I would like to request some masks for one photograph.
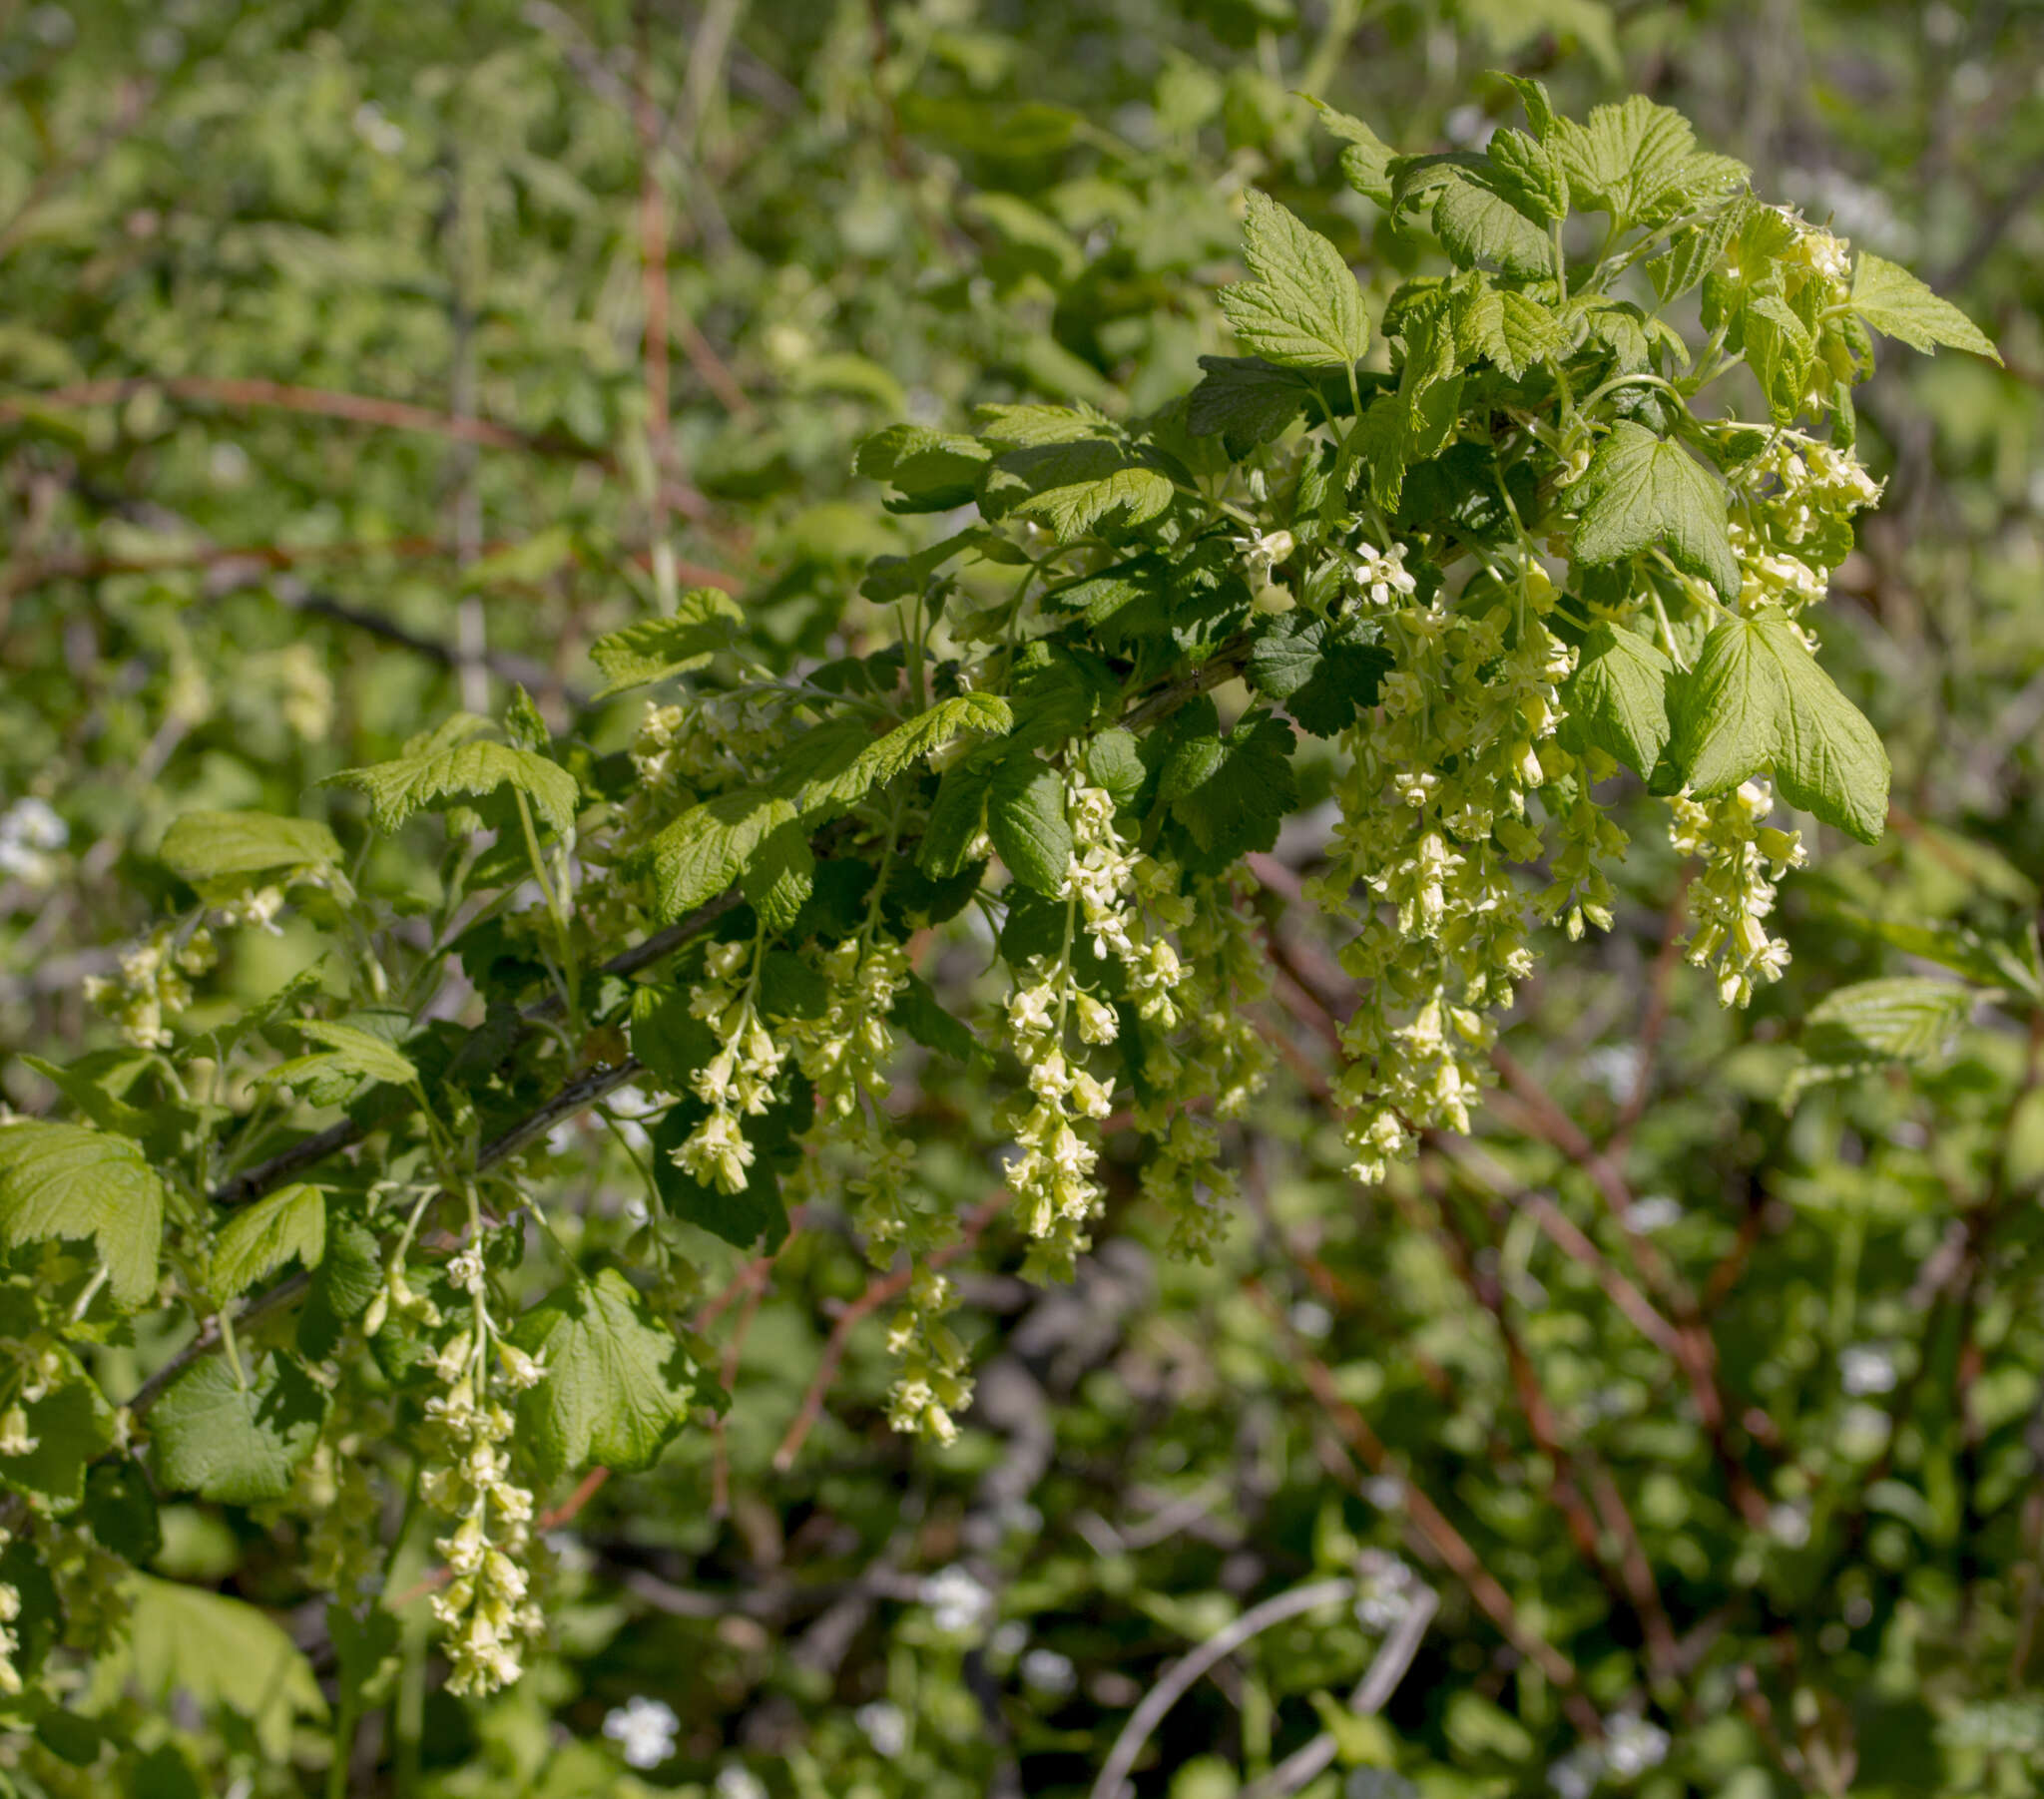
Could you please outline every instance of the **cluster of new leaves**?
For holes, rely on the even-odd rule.
[[[432,1547],[436,1613],[459,1688],[504,1684],[544,1625],[539,1490],[573,1470],[639,1470],[722,1396],[687,1328],[689,1230],[775,1247],[806,1193],[849,1192],[868,1254],[908,1258],[893,1420],[947,1439],[972,1387],[943,1263],[961,1222],[930,1203],[886,1100],[909,1053],[970,1065],[1009,1097],[997,1161],[1037,1274],[1068,1273],[1106,1201],[1097,1166],[1109,1127],[1145,1138],[1145,1189],[1188,1254],[1207,1249],[1232,1212],[1231,1128],[1256,1099],[1268,1053],[1247,1012],[1266,975],[1249,892],[1288,816],[1330,794],[1338,817],[1312,886],[1360,992],[1337,1093],[1355,1171],[1374,1180],[1426,1130],[1465,1128],[1496,1018],[1533,967],[1537,930],[1608,926],[1620,769],[1668,800],[1674,843],[1699,858],[1692,954],[1740,1004],[1787,956],[1765,928],[1776,876],[1804,857],[1773,799],[1866,841],[1886,817],[1887,760],[1871,728],[1820,668],[1804,618],[1877,491],[1852,458],[1851,386],[1871,371],[1871,333],[1992,354],[1975,327],[1902,270],[1751,196],[1742,166],[1699,149],[1678,115],[1639,99],[1570,122],[1521,81],[1527,122],[1474,153],[1396,157],[1360,122],[1328,112],[1349,184],[1448,264],[1386,292],[1363,288],[1337,248],[1261,193],[1245,196],[1245,279],[1220,296],[1246,355],[1209,358],[1199,387],[1133,425],[1089,407],[987,406],[969,432],[902,424],[866,442],[856,464],[897,514],[942,516],[947,536],[869,567],[828,659],[777,670],[746,609],[707,589],[596,646],[607,696],[655,690],[629,752],[554,732],[522,691],[500,723],[461,713],[334,784],[361,797],[372,832],[443,814],[447,841],[433,891],[376,901],[324,825],[240,811],[186,816],[162,851],[192,900],[101,984],[133,1047],[49,1070],[78,1117],[0,1128],[0,1236],[8,1247],[0,1480],[11,1490],[7,1681],[31,1689],[62,1627],[90,1653],[161,1596],[143,1575],[156,1490],[276,1509],[366,1644],[389,1615],[353,1595],[387,1560],[379,1500],[409,1494],[400,1534]],[[593,1265],[533,1192],[557,1125],[634,1088],[636,1112],[605,1111],[646,1174],[645,1216],[618,1261]],[[202,1035],[177,1026],[220,932],[260,923],[292,904],[327,933],[332,969]],[[1882,992],[1839,1002],[1836,1067],[1877,1059],[1923,1022],[1923,996]],[[976,928],[1003,970],[1000,1001],[975,1013],[924,979],[923,945]],[[174,1319],[197,1334],[117,1410],[99,1370]],[[551,1296],[514,1317],[503,1277],[529,1255],[559,1268]]]

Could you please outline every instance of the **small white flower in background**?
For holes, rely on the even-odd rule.
[[[963,1632],[973,1629],[992,1607],[992,1593],[963,1566],[952,1565],[922,1581],[921,1594],[923,1602],[930,1607],[937,1627],[948,1632]]]
[[[1769,1532],[1779,1542],[1790,1549],[1799,1549],[1809,1541],[1810,1523],[1806,1511],[1792,1504],[1783,1503],[1774,1507],[1769,1514]]]
[[[1354,1617],[1367,1629],[1378,1633],[1389,1631],[1405,1618],[1413,1602],[1418,1580],[1412,1570],[1395,1556],[1374,1550],[1365,1552],[1358,1560],[1357,1596],[1354,1603]]]
[[[1660,1727],[1629,1713],[1621,1713],[1607,1719],[1604,1755],[1612,1773],[1621,1779],[1629,1779],[1660,1765],[1666,1758],[1670,1743],[1669,1734]]]
[[[884,1758],[892,1759],[900,1755],[907,1743],[908,1729],[906,1716],[897,1705],[885,1700],[876,1700],[858,1707],[854,1714],[855,1721],[867,1737],[875,1752]]]
[[[743,1766],[733,1764],[723,1769],[716,1778],[714,1789],[719,1799],[768,1799],[767,1789],[761,1779]]]
[[[1443,120],[1443,131],[1449,142],[1460,149],[1480,151],[1487,147],[1497,128],[1480,106],[1464,105],[1452,109]]]
[[[1039,1647],[1031,1650],[1021,1659],[1020,1672],[1025,1685],[1051,1696],[1063,1697],[1073,1691],[1076,1685],[1076,1670],[1070,1658],[1052,1649]]]
[[[989,1639],[989,1647],[992,1653],[998,1656],[1012,1656],[1018,1654],[1027,1642],[1028,1634],[1027,1625],[1019,1619],[1004,1621],[992,1633]]]
[[[24,797],[0,814],[0,874],[38,885],[46,884],[55,874],[50,854],[67,846],[70,831],[61,817],[42,798]]]
[[[1622,1102],[1630,1098],[1637,1084],[1643,1061],[1643,1053],[1638,1045],[1620,1044],[1594,1047],[1582,1057],[1581,1066],[1586,1077],[1601,1087],[1615,1101]]]
[[[373,101],[365,101],[357,108],[353,118],[353,126],[359,138],[372,149],[385,156],[395,156],[404,148],[406,136],[402,128],[387,118]]]
[[[1367,1502],[1380,1510],[1393,1510],[1403,1505],[1405,1497],[1405,1485],[1395,1476],[1377,1476],[1362,1483],[1361,1493]]]
[[[1892,1357],[1885,1349],[1874,1345],[1851,1345],[1840,1351],[1838,1362],[1841,1384],[1845,1393],[1857,1397],[1891,1392],[1896,1385],[1897,1375]]]
[[[1631,1206],[1627,1213],[1628,1220],[1637,1231],[1651,1233],[1668,1227],[1680,1221],[1685,1216],[1685,1209],[1674,1199],[1666,1195],[1653,1194],[1642,1197]]]
[[[631,1768],[643,1770],[655,1767],[670,1757],[680,1721],[675,1711],[663,1701],[636,1694],[622,1707],[613,1710],[603,1719],[603,1734],[620,1745],[622,1757]],[[725,1791],[722,1779],[718,1790]]]
[[[1593,1746],[1583,1745],[1574,1749],[1549,1766],[1547,1777],[1549,1787],[1562,1799],[1588,1799],[1595,1790],[1603,1774],[1603,1758]]]
[[[1414,577],[1404,568],[1405,545],[1395,544],[1382,552],[1366,544],[1357,547],[1353,554],[1358,585],[1373,605],[1381,607],[1395,604],[1397,600],[1410,597],[1415,591]]]
[[[1331,1331],[1334,1319],[1328,1309],[1317,1301],[1308,1299],[1299,1301],[1290,1308],[1288,1319],[1291,1329],[1300,1336],[1314,1340],[1324,1339]]]

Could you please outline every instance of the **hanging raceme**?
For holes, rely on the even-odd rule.
[[[688,1329],[690,1229],[772,1253],[790,1232],[789,1203],[843,1209],[876,1264],[904,1255],[892,1422],[949,1441],[972,1379],[939,1259],[959,1221],[931,1207],[889,1097],[904,1056],[951,1058],[1001,1098],[997,1138],[970,1144],[1009,1193],[1032,1277],[1068,1276],[1109,1198],[1108,1133],[1141,1137],[1141,1188],[1186,1254],[1203,1253],[1233,1212],[1232,1136],[1271,1069],[1255,1010],[1271,986],[1252,859],[1320,791],[1298,769],[1331,760],[1334,820],[1305,891],[1333,923],[1354,996],[1336,1091],[1356,1178],[1374,1181],[1427,1130],[1467,1128],[1499,1016],[1537,965],[1541,935],[1611,927],[1620,770],[1668,801],[1676,847],[1699,861],[1690,952],[1735,1006],[1782,972],[1773,882],[1806,855],[1773,800],[1870,841],[1886,812],[1885,754],[1820,664],[1812,611],[1878,489],[1853,457],[1850,388],[1872,371],[1872,331],[1992,355],[1978,330],[1906,273],[1748,192],[1747,172],[1644,99],[1569,122],[1523,82],[1528,122],[1475,153],[1395,157],[1361,123],[1328,112],[1348,182],[1435,262],[1390,291],[1361,285],[1336,246],[1267,195],[1245,194],[1248,278],[1221,296],[1246,355],[1208,357],[1197,389],[1134,423],[1087,405],[986,407],[972,432],[897,425],[859,453],[893,513],[946,515],[949,536],[871,565],[830,660],[794,662],[745,610],[706,590],[595,648],[611,694],[657,686],[628,753],[553,736],[522,691],[499,727],[463,713],[337,782],[366,796],[376,830],[445,815],[438,889],[391,904],[352,885],[323,826],[225,812],[184,827],[166,857],[194,897],[94,990],[134,1050],[54,1073],[81,1121],[0,1129],[0,1233],[13,1254],[0,1455],[15,1560],[118,1539],[109,1486],[85,1478],[147,1450],[167,1488],[269,1503],[333,1537],[325,1565],[359,1574],[362,1545],[319,1519],[376,1487],[414,1488],[440,1568],[434,1607],[458,1689],[504,1683],[544,1623],[538,1490],[574,1468],[643,1469],[720,1394]],[[181,1023],[220,933],[265,926],[288,903],[325,937],[328,968],[203,1034]],[[586,1223],[545,1196],[577,1118],[635,1085],[634,1115],[604,1114],[644,1187],[644,1213],[604,1267]],[[189,1320],[202,1334],[117,1415],[76,1354],[143,1314]],[[0,1688],[35,1679],[51,1633],[29,1614],[48,1581],[0,1585]],[[562,1285],[522,1319],[500,1318],[493,1270],[530,1255],[561,1265]],[[251,1200],[293,1181],[290,1228],[231,1231]],[[456,970],[478,999],[467,1027],[435,1002]],[[372,1467],[342,1449],[372,1427],[393,1447]],[[147,1068],[167,1095],[145,1112],[122,1097]]]

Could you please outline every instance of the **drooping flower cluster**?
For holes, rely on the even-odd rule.
[[[1068,1277],[1073,1260],[1089,1243],[1081,1227],[1099,1208],[1097,1124],[1112,1111],[1111,1089],[1084,1067],[1085,1047],[1116,1043],[1123,1023],[1114,1006],[1080,982],[1073,951],[1083,935],[1098,960],[1115,965],[1144,1034],[1144,1054],[1158,1057],[1157,1075],[1170,1081],[1176,1057],[1165,1036],[1181,1023],[1184,960],[1168,933],[1190,923],[1195,913],[1176,867],[1130,847],[1118,833],[1113,795],[1078,775],[1066,784],[1073,849],[1058,896],[1067,903],[1066,942],[1054,964],[1037,958],[1023,970],[1007,1003],[1010,1042],[1023,1065],[1032,1097],[1013,1125],[1020,1152],[1008,1172],[1025,1227],[1037,1241],[1031,1264]],[[1182,1178],[1164,1181],[1159,1191],[1170,1197],[1204,1186],[1198,1171],[1218,1165],[1218,1143],[1206,1139],[1212,1125],[1178,1117],[1167,1103],[1155,1103],[1143,1124],[1177,1142]],[[1075,1027],[1081,1048],[1070,1044],[1067,1027]]]
[[[674,1160],[697,1180],[731,1194],[745,1189],[756,1153],[742,1121],[767,1111],[788,1050],[767,1028],[759,1008],[760,955],[758,943],[732,942],[714,945],[706,956],[706,978],[691,997],[691,1012],[712,1027],[721,1048],[692,1078],[692,1091],[711,1110],[674,1154]]]
[[[1515,985],[1531,972],[1528,908],[1508,868],[1542,854],[1542,839],[1528,813],[1528,796],[1554,797],[1565,814],[1581,792],[1577,761],[1553,739],[1561,714],[1557,686],[1573,669],[1574,653],[1547,630],[1539,615],[1552,602],[1547,582],[1527,569],[1514,592],[1494,582],[1389,615],[1384,641],[1395,660],[1380,688],[1381,717],[1345,736],[1352,762],[1335,789],[1342,813],[1327,868],[1308,890],[1321,908],[1358,926],[1340,960],[1364,991],[1341,1035],[1349,1063],[1338,1084],[1358,1178],[1375,1181],[1420,1127],[1466,1129],[1495,1026],[1487,1015],[1510,1005]],[[1547,902],[1591,918],[1608,917],[1608,891],[1591,886],[1588,901],[1568,897],[1587,882],[1605,839],[1576,826],[1566,888]]]
[[[1742,571],[1741,609],[1749,613],[1770,605],[1792,613],[1823,599],[1829,572],[1850,542],[1841,527],[1857,512],[1878,502],[1880,487],[1851,453],[1795,431],[1778,431],[1767,449],[1740,473],[1741,515],[1730,521],[1731,540]]]
[[[21,1612],[22,1602],[19,1590],[12,1583],[0,1582],[0,1696],[15,1697],[23,1691],[24,1681],[14,1659],[20,1645],[13,1627]],[[0,1551],[4,1551],[13,1540],[10,1533],[0,1529]]]
[[[1765,929],[1776,898],[1775,882],[1788,869],[1802,866],[1807,858],[1797,832],[1787,832],[1766,823],[1774,807],[1769,785],[1751,780],[1733,792],[1700,800],[1685,794],[1671,798],[1671,842],[1680,853],[1701,858],[1703,866],[1689,889],[1689,903],[1698,927],[1687,949],[1688,960],[1697,967],[1715,966],[1719,998],[1724,1005],[1746,1007],[1757,985],[1778,981],[1788,963],[1788,946]]]
[[[751,782],[763,758],[772,755],[779,738],[769,706],[743,696],[708,694],[694,697],[687,704],[648,704],[631,755],[640,780],[634,800],[669,803],[677,793],[698,793]]]
[[[203,924],[181,938],[176,925],[159,926],[147,939],[121,952],[115,977],[91,976],[82,984],[85,997],[115,1021],[125,1039],[139,1048],[162,1049],[173,1042],[168,1023],[188,1009],[194,997],[190,979],[210,971],[219,959],[215,943]]]
[[[1137,1101],[1134,1121],[1151,1138],[1142,1173],[1143,1193],[1172,1220],[1173,1252],[1205,1258],[1225,1225],[1238,1182],[1223,1159],[1220,1124],[1242,1118],[1268,1079],[1272,1050],[1254,1021],[1254,1007],[1271,989],[1267,962],[1254,921],[1245,909],[1248,876],[1233,869],[1217,880],[1197,882],[1191,896],[1170,895],[1184,961],[1171,1001],[1183,1025],[1177,1039],[1156,1037],[1146,1044],[1145,1077],[1154,1097]]]
[[[512,1479],[507,1449],[515,1424],[503,1397],[536,1385],[546,1371],[532,1357],[495,1335],[487,1308],[486,1279],[480,1254],[471,1246],[449,1263],[448,1277],[471,1298],[469,1321],[445,1344],[433,1365],[446,1390],[427,1400],[425,1410],[442,1458],[420,1476],[420,1497],[451,1528],[434,1543],[452,1577],[431,1603],[452,1665],[447,1688],[456,1693],[489,1693],[519,1678],[526,1648],[542,1632],[545,1617],[529,1596],[534,1496]]]
[[[1083,1225],[1099,1210],[1104,1194],[1093,1175],[1099,1155],[1094,1126],[1112,1111],[1111,1091],[1085,1068],[1083,1047],[1068,1062],[1068,1025],[1075,1025],[1081,1046],[1106,1045],[1116,1040],[1120,1023],[1113,1009],[1079,985],[1068,947],[1055,963],[1033,958],[1021,972],[1006,1004],[1009,1041],[1024,1068],[1030,1095],[1013,1129],[1020,1152],[1008,1165],[1007,1179],[1025,1229],[1036,1241],[1030,1266],[1068,1277],[1076,1257],[1091,1245]]]

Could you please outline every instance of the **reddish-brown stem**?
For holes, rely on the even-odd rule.
[[[565,440],[523,432],[480,418],[460,418],[436,409],[383,397],[299,386],[264,379],[143,375],[96,380],[54,389],[18,393],[0,400],[0,421],[17,420],[41,410],[72,410],[123,402],[137,393],[153,390],[182,401],[239,408],[281,410],[473,443],[481,447],[585,460],[606,468],[615,467],[612,457]],[[663,502],[697,521],[709,520],[712,510],[706,496],[671,478],[662,483]]]
[[[656,475],[652,522],[654,541],[659,544],[666,532],[665,484],[672,470],[672,438],[670,421],[669,306],[667,216],[659,175],[660,118],[651,91],[651,6],[642,0],[637,7],[638,52],[633,115],[641,154],[640,250],[645,318],[643,344],[648,440]]]
[[[1507,1308],[1502,1282],[1479,1266],[1473,1248],[1457,1222],[1452,1201],[1435,1168],[1422,1168],[1441,1226],[1435,1234],[1463,1286],[1494,1321],[1529,1433],[1555,1473],[1552,1490],[1584,1566],[1637,1620],[1657,1679],[1671,1676],[1678,1660],[1676,1640],[1637,1528],[1608,1472],[1568,1439],[1534,1361]],[[1598,1512],[1621,1549],[1615,1573],[1607,1561],[1596,1519],[1584,1497],[1585,1487],[1596,1495]],[[1412,1216],[1415,1227],[1426,1232],[1425,1218]]]
[[[1750,1528],[1761,1530],[1769,1525],[1770,1507],[1733,1446],[1727,1409],[1719,1383],[1716,1343],[1695,1300],[1669,1263],[1632,1223],[1633,1192],[1616,1163],[1597,1147],[1535,1078],[1500,1045],[1491,1054],[1515,1107],[1492,1102],[1495,1109],[1562,1153],[1588,1176],[1605,1200],[1622,1231],[1637,1268],[1674,1317],[1679,1339],[1677,1358],[1688,1381],[1704,1432],[1720,1467],[1732,1503]]]
[[[1641,1057],[1633,1088],[1607,1144],[1607,1154],[1621,1160],[1632,1133],[1646,1111],[1654,1091],[1657,1059],[1669,1016],[1673,984],[1681,962],[1683,932],[1687,919],[1687,892],[1694,871],[1686,864],[1679,874],[1665,914],[1661,943],[1650,978],[1648,999],[1637,1042]]]

